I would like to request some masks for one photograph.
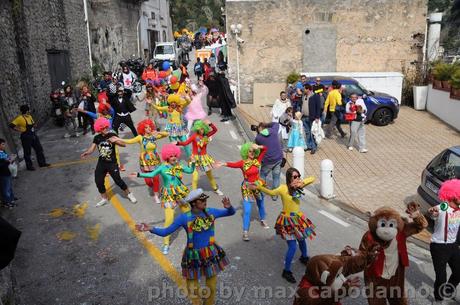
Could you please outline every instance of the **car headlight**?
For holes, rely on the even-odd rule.
[[[399,104],[399,103],[397,99],[393,98],[390,99],[392,103],[393,102],[397,107]]]

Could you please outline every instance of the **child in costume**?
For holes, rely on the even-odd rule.
[[[104,205],[108,202],[105,185],[105,177],[108,172],[117,185],[121,188],[132,203],[136,203],[137,201],[133,194],[129,191],[128,187],[121,177],[117,161],[115,145],[121,146],[125,146],[121,139],[117,137],[117,134],[110,130],[110,121],[101,117],[96,120],[94,124],[95,131],[98,133],[94,138],[93,142],[89,148],[85,152],[81,154],[81,158],[85,158],[94,152],[97,148],[100,154],[95,171],[95,180],[99,193],[101,194],[102,200],[95,205],[98,207]]]
[[[165,129],[169,134],[169,138],[171,142],[181,141],[185,141],[188,133],[188,131],[183,119],[183,111],[185,107],[189,105],[191,101],[189,97],[183,99],[178,95],[172,94],[169,95],[167,100],[169,106],[163,106],[165,107],[154,105],[153,107],[159,111],[167,111],[168,115],[168,121]],[[187,157],[190,157],[191,151],[189,147],[185,145],[184,149],[186,153]]]
[[[302,120],[302,114],[301,112],[297,112],[295,113],[295,117],[296,118],[291,121],[291,128],[289,133],[288,144],[287,146],[290,152],[291,152],[294,147],[301,147],[306,151],[308,147],[307,146],[305,140],[305,133]]]
[[[182,199],[188,195],[189,191],[187,187],[182,181],[183,172],[191,174],[195,171],[195,163],[191,163],[190,167],[182,165],[179,161],[180,155],[181,153],[180,148],[173,144],[166,144],[162,146],[161,157],[164,163],[158,166],[154,171],[146,173],[132,173],[131,177],[153,178],[158,175],[161,175],[163,181],[163,185],[161,191],[161,202],[165,215],[165,227],[167,227],[173,223],[174,217],[174,211],[178,204],[183,213],[189,211],[188,205],[183,203]],[[164,238],[162,250],[164,255],[169,252],[169,236]]]
[[[210,305],[214,304],[216,290],[217,274],[222,271],[229,263],[225,252],[215,241],[215,219],[235,215],[235,210],[232,206],[230,200],[225,196],[222,201],[224,209],[207,208],[207,199],[210,197],[203,193],[203,189],[197,189],[192,191],[185,200],[191,205],[191,210],[181,215],[169,226],[163,228],[151,227],[144,223],[136,225],[137,230],[142,231],[149,231],[153,234],[161,236],[167,236],[175,232],[181,227],[187,232],[187,244],[182,257],[182,274],[186,281],[189,297],[194,305],[199,304]],[[201,290],[199,280],[204,277],[206,281],[208,292],[203,304],[202,298],[197,292]]]
[[[263,194],[258,190],[249,188],[250,184],[265,185],[265,181],[260,178],[260,172],[261,162],[267,150],[266,146],[261,146],[251,142],[244,143],[240,149],[240,153],[242,160],[235,162],[219,162],[217,167],[224,166],[234,168],[238,168],[242,170],[244,179],[241,185],[241,191],[243,199],[243,241],[249,241],[249,234],[251,210],[254,202],[257,204],[259,211],[260,222],[263,227],[267,229],[269,228],[265,220],[266,215],[265,210]]]
[[[139,158],[140,170],[144,173],[149,173],[155,170],[160,165],[161,161],[160,157],[157,151],[157,146],[156,141],[160,139],[168,136],[168,132],[156,132],[154,123],[150,119],[146,119],[138,123],[137,130],[139,135],[130,139],[123,139],[123,142],[127,144],[133,144],[138,143],[141,149]],[[154,196],[154,201],[159,204],[160,200],[157,194],[159,191],[160,186],[159,175],[152,178],[146,178],[144,179],[147,186],[153,188]]]
[[[203,96],[206,97],[209,91],[207,87],[203,84],[200,79],[201,87],[194,84],[191,87],[191,91],[192,99],[191,104],[187,107],[187,111],[185,115],[188,125],[187,127],[190,131],[192,128],[193,122],[196,120],[202,120],[206,118],[206,114],[203,109],[202,104]]]
[[[291,264],[297,248],[296,244],[298,243],[302,254],[300,261],[305,264],[308,262],[306,238],[312,239],[316,235],[314,231],[315,226],[300,210],[300,202],[299,198],[303,195],[302,188],[311,183],[316,179],[312,176],[308,177],[302,180],[297,169],[293,168],[289,168],[286,173],[286,184],[281,185],[277,188],[272,190],[266,188],[260,184],[255,184],[250,187],[253,189],[257,189],[271,196],[281,196],[283,208],[276,221],[275,228],[277,236],[278,235],[287,242],[288,248],[286,253],[284,269],[282,275],[288,282],[295,283],[296,281],[291,271]]]
[[[193,173],[192,185],[192,189],[197,189],[199,177],[198,169],[206,174],[215,193],[219,195],[224,195],[219,189],[212,173],[212,169],[215,162],[212,157],[209,156],[207,152],[207,146],[209,142],[209,137],[213,136],[217,131],[217,127],[208,120],[196,120],[193,125],[192,131],[194,132],[185,142],[177,142],[176,145],[183,146],[191,144],[193,149],[191,159],[191,161],[195,163],[197,167]]]

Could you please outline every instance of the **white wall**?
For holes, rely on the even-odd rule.
[[[401,105],[401,101],[403,78],[403,74],[396,72],[333,72],[309,73],[305,72],[300,74],[304,74],[308,77],[323,76],[340,76],[351,77],[355,79],[361,83],[365,88],[372,91],[376,91],[386,93],[396,98]]]
[[[427,110],[439,118],[446,123],[452,126],[460,132],[460,100],[450,99],[450,93],[445,91],[434,89],[433,90],[432,85],[429,85],[428,91],[427,104]]]

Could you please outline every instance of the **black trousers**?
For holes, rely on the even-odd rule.
[[[23,132],[20,137],[23,148],[24,154],[24,159],[26,163],[26,167],[29,169],[33,167],[31,156],[32,147],[36,154],[39,166],[45,166],[46,161],[41,144],[37,135],[33,132]]]
[[[130,129],[135,137],[136,136],[138,135],[135,127],[131,117],[129,114],[126,116],[120,116],[116,114],[113,120],[112,127],[112,128],[118,135],[118,130],[120,126],[121,123],[123,123],[130,128]]]
[[[89,115],[85,115],[83,118],[83,127],[84,133],[86,133],[88,128],[89,126],[91,130],[91,131],[94,135],[95,132],[94,127],[94,121]]]
[[[106,190],[104,182],[107,173],[109,173],[112,178],[117,185],[124,191],[128,188],[125,182],[121,179],[119,168],[117,163],[98,161],[95,171],[95,182],[100,194],[106,193]]]
[[[221,97],[220,99],[219,97],[219,103],[221,110],[221,114],[225,117],[231,117],[232,115],[232,114],[230,106],[226,100],[226,98],[225,97]]]
[[[328,111],[326,117],[326,119],[330,119],[330,120],[327,127],[326,126],[325,133],[326,137],[331,137],[332,135],[333,130],[334,126],[336,127],[342,137],[346,134],[345,133],[342,128],[341,125],[340,114],[337,112],[332,112]]]
[[[87,115],[82,114],[84,113],[78,112],[77,117],[78,126],[79,128],[83,128],[83,123],[84,117]]]
[[[454,291],[450,287],[456,288],[460,282],[460,249],[457,243],[449,244],[430,243],[430,250],[435,272],[434,295],[436,300],[441,300],[445,297],[449,297]],[[447,275],[446,268],[448,264],[453,272],[448,281],[447,280]],[[443,289],[442,285],[447,283],[450,285]]]

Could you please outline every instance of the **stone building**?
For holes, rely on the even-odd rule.
[[[410,63],[419,58],[423,46],[415,38],[419,34],[425,35],[427,7],[426,0],[385,0],[379,1],[359,0],[226,0],[226,23],[228,36],[230,77],[236,80],[236,40],[230,29],[230,24],[241,24],[243,28],[240,36],[245,42],[240,45],[240,56],[241,102],[250,104],[253,100],[254,87],[258,84],[283,83],[290,72],[401,72],[403,66],[410,67]]]
[[[39,122],[47,118],[51,110],[49,96],[51,90],[57,88],[62,81],[71,82],[83,75],[89,75],[90,71],[86,30],[84,21],[83,8],[83,2],[79,0],[2,0],[0,4],[0,57],[2,61],[0,68],[2,79],[0,83],[0,137],[7,139],[11,149],[16,150],[13,144],[18,139],[7,126],[8,122],[18,114],[20,105],[26,103],[30,105],[35,119]]]

